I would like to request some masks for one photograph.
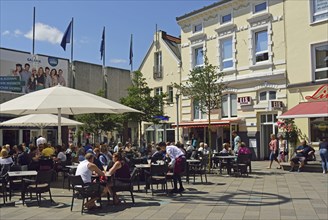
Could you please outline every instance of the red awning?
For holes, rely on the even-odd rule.
[[[328,101],[322,101],[320,102],[306,102],[300,103],[286,112],[279,116],[277,117],[280,118],[302,118],[321,117],[328,117]]]
[[[196,127],[201,128],[208,127],[208,121],[190,121],[188,122],[181,122],[179,123],[179,127],[191,128]],[[214,127],[221,127],[230,126],[231,123],[236,122],[238,121],[236,120],[211,120],[211,126]],[[176,124],[171,125],[174,127],[175,127],[178,125]]]

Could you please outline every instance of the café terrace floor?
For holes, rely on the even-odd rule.
[[[72,192],[62,188],[62,176],[53,185],[52,192],[54,204],[50,203],[48,193],[44,194],[40,207],[33,201],[24,206],[18,202],[13,206],[0,207],[0,219],[67,219],[114,219],[118,220],[123,219],[200,219],[266,219],[270,220],[281,219],[304,219],[308,220],[321,219],[328,219],[328,175],[320,173],[298,172],[291,172],[275,169],[275,163],[272,170],[266,169],[269,161],[252,161],[252,167],[253,173],[248,177],[236,177],[213,174],[208,175],[208,183],[201,184],[200,178],[196,178],[196,183],[192,184],[192,178],[190,184],[184,183],[185,191],[182,196],[178,195],[171,196],[147,194],[143,191],[134,193],[136,204],[132,205],[129,193],[120,194],[122,199],[127,202],[118,206],[114,206],[105,204],[101,210],[89,211],[81,215],[81,200],[75,200],[73,211],[70,211],[71,198]],[[12,201],[19,201],[18,193]]]

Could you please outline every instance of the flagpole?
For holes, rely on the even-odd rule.
[[[33,9],[33,33],[32,48],[32,55],[34,55],[35,51],[35,6]]]
[[[105,68],[105,55],[106,55],[105,51],[106,53],[105,44],[106,46],[105,41],[106,38],[105,35],[106,37],[105,32],[106,34],[105,30],[105,26],[104,25],[103,32],[103,58],[102,56],[103,60],[103,66],[102,66],[104,81],[104,88],[105,98],[107,98],[108,97],[107,92],[107,87],[108,85],[107,80],[107,76]]]
[[[76,86],[75,85],[76,78],[74,65],[73,62],[73,34],[74,30],[73,32],[74,28],[73,29],[74,25],[74,19],[72,16],[71,24],[72,22],[71,31],[71,70],[73,79],[72,86],[75,89]]]
[[[130,55],[129,59],[130,57],[130,74],[131,78],[134,78],[133,73],[133,34],[131,34],[130,45],[130,52],[129,57]]]

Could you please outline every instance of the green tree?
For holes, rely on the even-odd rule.
[[[124,113],[125,120],[129,120],[138,122],[139,128],[139,134],[141,134],[141,124],[144,120],[144,122],[151,122],[155,124],[159,123],[160,120],[153,116],[163,116],[163,111],[164,99],[166,96],[166,94],[156,94],[152,95],[153,89],[148,86],[144,77],[143,79],[143,74],[139,71],[135,71],[133,80],[132,78],[133,84],[128,89],[128,96],[121,98],[121,103],[128,106],[143,112],[143,113]]]
[[[122,130],[122,119],[120,115],[111,114],[105,113],[93,113],[91,114],[84,114],[75,116],[76,119],[84,124],[79,127],[79,129],[84,131],[87,132],[95,134],[97,141],[101,133],[115,130],[120,131]],[[99,96],[104,97],[104,92],[105,91],[101,90],[97,92],[98,97]]]
[[[208,136],[209,138],[208,143],[210,148],[212,148],[211,137],[211,111],[215,109],[219,109],[221,106],[221,102],[222,92],[226,87],[223,82],[223,78],[224,74],[219,71],[218,67],[213,65],[209,63],[208,59],[205,55],[204,60],[204,66],[200,67],[195,67],[188,75],[188,80],[186,83],[174,84],[174,87],[180,90],[181,94],[188,97],[193,101],[200,104],[199,109],[200,107],[201,112],[208,115]]]

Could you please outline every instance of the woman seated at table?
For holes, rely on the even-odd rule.
[[[67,159],[67,157],[65,153],[63,152],[65,151],[62,147],[61,145],[57,145],[55,148],[55,155],[58,155],[54,157],[53,158],[54,164],[54,168],[56,171],[57,172],[62,171],[63,168],[66,163]]]
[[[232,155],[232,151],[230,147],[230,144],[228,143],[224,143],[223,146],[223,151],[222,149],[219,153]]]
[[[28,169],[31,170],[38,170],[39,168],[39,160],[41,155],[38,148],[33,144],[31,144],[29,145],[30,151],[28,155],[30,163],[28,166]]]
[[[113,159],[114,165],[110,168],[109,173],[109,175],[115,178],[129,179],[130,177],[130,169],[128,164],[124,158],[123,158],[121,153],[114,153],[113,155]],[[114,204],[119,204],[120,202],[116,193],[112,191],[113,181],[111,181],[109,185],[109,191],[112,196],[113,196]],[[115,181],[116,184],[119,184],[119,181]]]
[[[98,175],[99,176],[105,176],[105,172],[101,171],[93,162],[94,162],[95,155],[91,153],[87,153],[85,156],[85,160],[81,161],[78,166],[75,175],[80,175],[82,179],[85,184],[92,184],[92,174],[94,173]],[[99,199],[97,196],[91,198],[88,202],[86,202],[84,206],[88,209],[92,209],[97,208],[95,201]],[[102,196],[107,194],[109,190],[107,186],[100,185],[100,191],[102,192]]]
[[[240,155],[251,154],[251,150],[248,148],[244,142],[241,142],[240,145],[240,147],[238,151],[238,155]]]
[[[160,160],[164,161],[165,157],[165,152],[162,151],[160,146],[158,146],[156,147],[156,151],[151,157],[151,163],[157,163],[158,160]]]

